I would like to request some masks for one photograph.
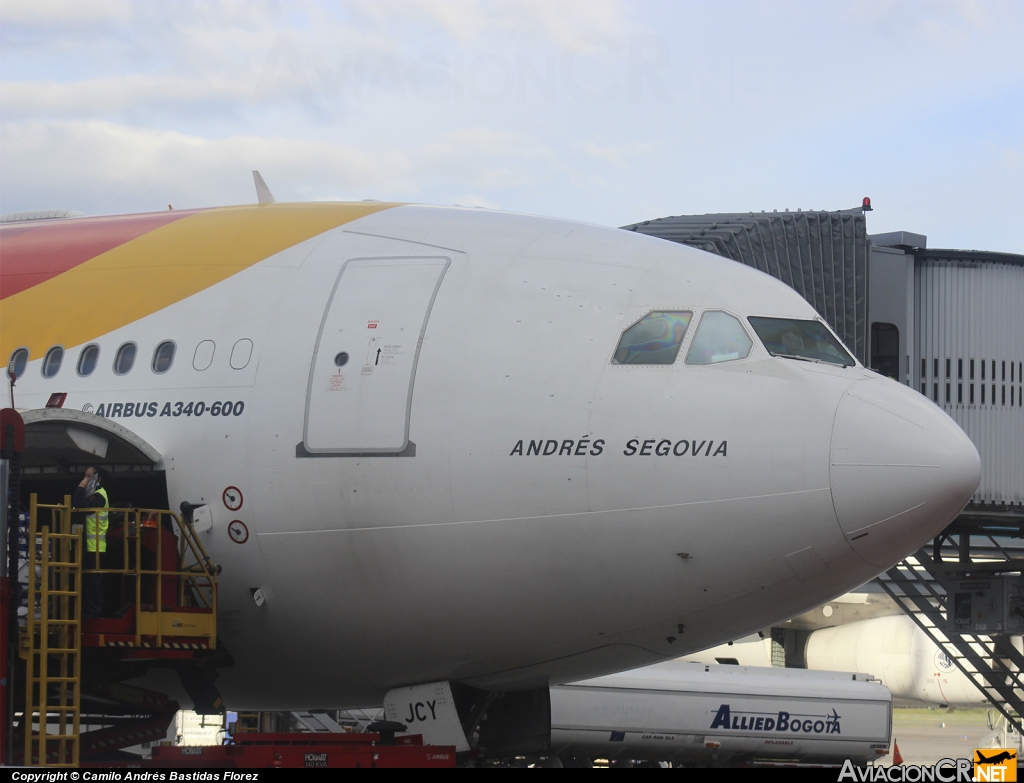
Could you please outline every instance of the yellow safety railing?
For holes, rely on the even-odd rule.
[[[169,510],[136,508],[74,508],[74,516],[107,513],[109,521],[105,536],[105,553],[100,552],[100,525],[93,525],[94,542],[89,542],[89,533],[85,533],[84,570],[86,574],[116,574],[134,581],[136,622],[135,627],[135,646],[141,646],[143,636],[156,636],[156,647],[163,647],[165,636],[206,637],[209,650],[216,647],[217,593],[217,569],[192,527],[177,514]],[[164,583],[168,578],[176,581],[177,606],[207,609],[210,613],[192,617],[192,622],[182,621],[183,615],[165,607],[162,599]],[[176,568],[164,569],[164,529],[177,534]],[[147,582],[152,589],[152,603],[144,602],[144,586]],[[151,550],[156,552],[153,567],[145,567]],[[146,530],[153,531],[155,542],[146,542]],[[112,547],[112,533],[119,533],[120,543]],[[120,554],[120,565],[111,565],[113,554]],[[146,543],[156,544],[151,549]]]
[[[79,764],[83,588],[83,578],[89,574],[119,575],[134,594],[134,646],[155,637],[154,648],[164,647],[164,637],[203,638],[207,649],[216,647],[217,570],[191,525],[172,511],[151,509],[73,509],[68,495],[62,504],[40,504],[36,494],[31,494],[28,539],[28,609],[20,646],[26,664],[25,710],[22,717],[25,765],[72,767]],[[105,553],[100,552],[98,524],[94,526],[92,547],[86,535],[85,515],[107,513],[109,522],[105,535]],[[175,534],[174,568],[164,568],[164,530]],[[164,605],[164,585],[169,578],[175,582],[175,604]],[[120,555],[120,563],[111,567],[112,555]]]

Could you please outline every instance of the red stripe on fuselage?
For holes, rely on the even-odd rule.
[[[17,223],[0,227],[0,300],[8,297],[46,281],[111,249],[169,223],[202,210],[170,211],[166,212],[91,218],[75,218],[43,221],[33,224]]]

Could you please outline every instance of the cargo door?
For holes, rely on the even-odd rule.
[[[409,447],[410,412],[420,345],[437,291],[451,260],[445,257],[405,257],[395,258],[352,259],[343,265],[327,306],[318,336],[309,378],[303,446],[308,454],[402,453]]]

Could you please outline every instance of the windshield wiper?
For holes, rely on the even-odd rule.
[[[822,360],[811,357],[791,354],[778,353],[774,353],[771,355],[781,358],[787,358],[801,361],[805,361],[824,364]]]
[[[832,366],[840,366],[844,368],[854,366],[853,364],[831,362],[816,358],[807,356],[778,353],[772,353],[772,355],[781,358],[786,358]]]

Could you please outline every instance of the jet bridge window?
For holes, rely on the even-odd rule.
[[[116,352],[113,367],[115,374],[120,375],[124,375],[131,371],[133,367],[137,351],[136,343],[128,342],[121,345]]]
[[[12,369],[16,380],[24,374],[29,358],[29,352],[27,348],[18,348],[12,354],[8,363],[8,367]]]
[[[782,318],[748,317],[750,323],[770,354],[777,357],[835,364],[845,367],[856,365],[854,360],[840,342],[827,328],[824,324],[816,320],[802,320]]]
[[[896,380],[898,380],[899,355],[899,332],[898,327],[891,323],[873,322],[870,329],[871,345],[871,370]],[[946,369],[946,377],[949,378],[951,366],[947,358]]]
[[[692,311],[652,311],[623,332],[612,359],[612,364],[621,365],[670,365],[675,362],[682,342],[692,317]]]
[[[707,365],[742,359],[748,356],[753,343],[736,317],[721,311],[709,311],[704,313],[690,347],[686,359],[687,365]]]

